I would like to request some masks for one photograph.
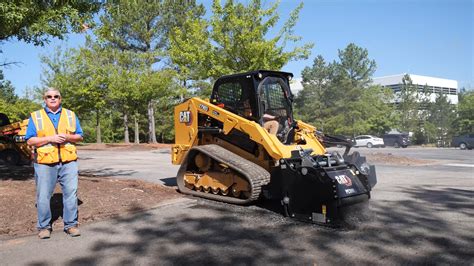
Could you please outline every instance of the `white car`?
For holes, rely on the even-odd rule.
[[[384,142],[382,138],[375,137],[370,135],[361,135],[355,137],[356,145],[354,146],[359,147],[366,147],[370,148],[375,147],[385,147]]]

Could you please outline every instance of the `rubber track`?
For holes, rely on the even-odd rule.
[[[183,193],[224,202],[235,204],[247,204],[258,199],[261,193],[262,187],[270,182],[270,173],[260,166],[241,157],[215,144],[211,144],[209,145],[197,146],[192,148],[187,154],[178,172],[177,179],[178,188]],[[187,169],[187,164],[190,154],[196,154],[196,151],[207,155],[214,160],[220,163],[223,163],[227,165],[242,176],[246,178],[250,185],[251,191],[251,196],[246,199],[242,199],[229,196],[231,193],[227,196],[219,195],[196,191],[185,187],[184,182],[184,175]]]

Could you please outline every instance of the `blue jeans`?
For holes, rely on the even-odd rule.
[[[37,226],[38,230],[51,228],[51,214],[50,201],[54,191],[57,181],[60,184],[63,196],[63,212],[64,230],[77,225],[78,221],[78,202],[77,198],[78,180],[78,165],[76,161],[72,161],[64,164],[60,163],[51,165],[34,163],[36,187],[37,216],[38,216]]]

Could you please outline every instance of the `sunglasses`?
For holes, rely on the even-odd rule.
[[[56,95],[52,96],[53,95],[47,95],[46,98],[49,99],[53,99],[51,98],[58,99],[60,98],[60,95]]]

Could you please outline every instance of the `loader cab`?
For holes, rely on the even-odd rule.
[[[258,123],[263,126],[265,122],[264,114],[268,114],[275,117],[279,124],[277,136],[283,143],[288,143],[287,135],[290,130],[294,120],[292,106],[293,97],[289,85],[289,80],[293,77],[292,73],[260,70],[244,73],[220,77],[215,83],[211,97],[211,102],[220,105],[225,109],[238,115]]]

